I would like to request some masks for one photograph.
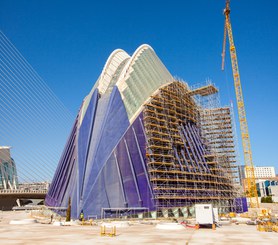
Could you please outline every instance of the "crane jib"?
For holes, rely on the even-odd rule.
[[[244,156],[245,171],[246,175],[244,186],[244,190],[249,200],[251,208],[259,208],[258,193],[257,193],[255,177],[253,161],[252,160],[252,154],[247,121],[244,103],[239,72],[236,50],[233,38],[231,23],[230,18],[230,0],[226,0],[226,5],[224,11],[225,18],[224,27],[224,36],[222,54],[222,70],[224,70],[225,57],[226,37],[228,33],[231,61],[234,80],[234,84],[236,95],[238,112],[241,134]]]

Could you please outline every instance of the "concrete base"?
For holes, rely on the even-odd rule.
[[[158,229],[169,230],[180,230],[184,229],[183,230],[185,229],[184,226],[180,225],[182,224],[174,223],[160,223],[156,225],[157,230]]]
[[[46,245],[53,244],[57,245],[72,244],[110,244],[117,245],[130,244],[134,245],[149,244],[169,244],[173,245],[198,244],[215,244],[219,245],[252,244],[260,244],[277,245],[277,238],[278,233],[274,232],[263,232],[257,231],[256,226],[242,224],[238,225],[233,224],[228,226],[223,226],[215,230],[207,229],[201,229],[197,230],[190,228],[183,228],[183,230],[165,230],[157,229],[154,225],[144,224],[137,222],[133,222],[131,226],[127,228],[117,228],[117,235],[113,237],[100,236],[100,226],[82,226],[84,225],[59,227],[51,225],[38,223],[27,225],[9,225],[9,221],[17,219],[23,220],[29,217],[31,214],[23,211],[15,212],[0,212],[0,244],[35,244]],[[107,232],[110,232],[110,227]]]
[[[38,222],[34,219],[24,219],[22,220],[12,220],[8,223],[11,224],[16,225],[20,225],[33,224]]]

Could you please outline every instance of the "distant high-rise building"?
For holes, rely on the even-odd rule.
[[[14,161],[12,157],[11,156],[10,151],[11,147],[7,146],[0,146],[0,189],[16,189],[18,186],[18,180],[16,166]]]
[[[255,167],[254,172],[255,170],[255,178],[272,178],[276,177],[275,170],[275,168],[273,167]]]
[[[263,179],[272,178],[276,177],[275,170],[275,168],[273,167],[254,167],[254,172],[256,180],[257,179]],[[246,178],[245,166],[243,165],[240,166],[238,166],[239,177],[240,179],[240,183],[243,184],[242,180]]]
[[[258,194],[261,197],[269,195],[269,188],[272,186],[276,186],[277,184],[277,182],[274,178],[276,177],[275,172],[275,168],[273,167],[254,167],[254,172],[256,180],[256,183]],[[241,186],[244,186],[246,183],[246,175],[245,166],[243,165],[239,166],[238,165],[239,181]]]

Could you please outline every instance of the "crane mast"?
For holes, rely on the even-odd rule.
[[[225,51],[226,41],[226,34],[228,34],[229,43],[230,49],[230,53],[232,68],[237,104],[238,112],[241,134],[242,141],[244,154],[245,170],[246,174],[246,180],[244,186],[245,193],[247,198],[249,198],[250,206],[252,208],[258,208],[259,206],[258,197],[255,178],[253,161],[252,160],[252,154],[249,134],[244,103],[243,95],[242,91],[239,71],[236,50],[233,38],[231,23],[230,18],[230,0],[226,0],[226,6],[224,10],[225,21],[224,28],[224,38],[222,56],[222,70],[224,70]]]

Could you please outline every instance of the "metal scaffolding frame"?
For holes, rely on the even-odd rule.
[[[148,172],[154,194],[155,204],[158,209],[178,207],[191,206],[197,203],[211,203],[220,208],[220,212],[227,212],[234,211],[235,199],[238,195],[235,186],[235,182],[234,169],[235,165],[233,155],[234,145],[232,135],[229,131],[231,127],[229,110],[226,108],[209,109],[202,107],[195,97],[200,96],[206,99],[219,91],[212,85],[194,90],[190,89],[186,83],[176,81],[168,85],[163,87],[145,104],[143,112],[144,120],[144,125],[147,139],[146,148],[146,156]]]

